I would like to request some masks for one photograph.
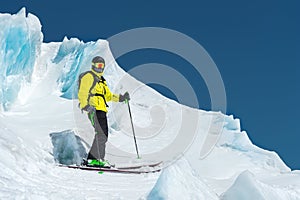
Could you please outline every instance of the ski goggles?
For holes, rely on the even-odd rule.
[[[105,66],[105,64],[103,63],[92,63],[93,66],[99,69],[103,69]]]

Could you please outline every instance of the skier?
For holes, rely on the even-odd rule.
[[[111,165],[104,159],[105,155],[105,149],[106,143],[108,139],[108,135],[107,110],[108,106],[106,102],[110,101],[119,102],[129,101],[130,97],[128,92],[126,92],[122,95],[113,94],[109,89],[103,76],[105,65],[105,61],[101,56],[97,56],[92,59],[92,63],[91,70],[84,73],[79,77],[79,84],[78,97],[80,105],[80,109],[87,112],[88,117],[95,130],[95,134],[93,142],[90,150],[87,157],[83,162],[84,165],[101,166],[101,167]]]

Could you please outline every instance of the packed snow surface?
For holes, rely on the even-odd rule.
[[[18,14],[0,14],[0,120],[0,199],[155,199],[228,199],[232,200],[251,199],[300,199],[300,172],[290,170],[275,152],[264,150],[252,144],[245,131],[241,131],[239,120],[221,113],[193,109],[166,98],[126,73],[114,60],[107,41],[101,40],[85,43],[75,38],[70,39],[66,38],[61,42],[43,43],[43,36],[40,22],[36,16],[27,14],[23,8]],[[108,118],[109,122],[109,139],[106,158],[118,166],[158,161],[164,160],[163,170],[159,173],[136,175],[107,173],[99,174],[93,171],[77,170],[59,167],[59,163],[64,164],[79,164],[88,150],[94,135],[93,130],[86,117],[77,107],[76,90],[77,77],[82,72],[90,69],[91,58],[101,54],[106,60],[105,77],[112,92],[119,94],[129,90],[131,97],[130,103],[141,158],[137,160],[126,103],[110,103]]]

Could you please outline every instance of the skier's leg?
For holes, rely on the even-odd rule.
[[[97,145],[99,149],[99,158],[103,160],[104,160],[105,154],[106,143],[108,139],[108,125],[107,121],[106,112],[102,111],[98,111],[97,114],[97,116],[99,124],[99,130],[97,132]]]
[[[97,159],[99,158],[97,144],[96,136],[95,134],[94,138],[90,151],[89,151],[87,159]]]
[[[94,117],[93,123],[94,121],[95,135],[94,140],[87,159],[98,159],[104,160],[105,154],[105,145],[107,141],[108,131],[108,127],[107,122],[106,113],[102,111],[97,111]]]
[[[97,151],[96,146],[97,148],[96,137],[94,136],[93,142],[87,157],[87,161],[89,159],[97,159],[97,153],[96,153]],[[91,123],[95,130],[95,121],[97,121],[96,112],[92,112],[87,114],[88,115],[88,119],[89,119]]]
[[[105,151],[107,139],[107,136],[105,134],[101,133],[97,133],[95,136],[96,145],[95,145],[97,148],[97,159],[104,160],[105,155]]]

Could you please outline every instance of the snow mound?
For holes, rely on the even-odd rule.
[[[299,199],[299,193],[291,189],[287,188],[282,188],[266,184],[260,181],[258,181],[252,173],[248,171],[245,171],[239,175],[234,183],[221,197],[222,200],[254,200],[252,199],[261,200],[281,200],[285,199],[294,200]]]
[[[211,192],[207,185],[195,174],[187,161],[183,159],[181,159],[174,164],[164,169],[160,176],[155,185],[149,194],[147,198],[149,200],[155,200],[176,199],[208,199],[213,200],[218,199],[217,195]]]

